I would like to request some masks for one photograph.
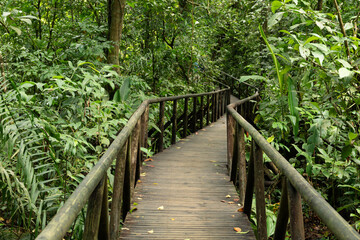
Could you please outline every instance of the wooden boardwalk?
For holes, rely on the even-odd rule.
[[[216,122],[179,142],[153,157],[153,161],[146,162],[146,166],[143,166],[141,180],[137,185],[134,198],[136,202],[132,207],[138,208],[127,216],[120,239],[189,239],[193,240],[200,239],[256,239],[246,215],[237,211],[240,207],[237,203],[238,199],[236,191],[227,174],[226,161],[226,120],[223,116]],[[242,233],[237,233],[233,228],[240,228]]]

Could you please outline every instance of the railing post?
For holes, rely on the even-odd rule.
[[[171,144],[175,144],[176,142],[177,125],[177,100],[174,100],[173,103],[172,121],[172,131]]]
[[[237,128],[239,127],[237,123],[235,123],[233,127],[233,131],[232,134],[234,134],[233,137],[232,141],[233,143],[232,151],[231,164],[229,167],[230,173],[230,181],[233,181],[234,185],[236,185],[236,181],[238,161],[239,148],[238,143],[239,143],[238,138],[238,133]]]
[[[123,147],[121,151],[119,153],[117,157],[114,176],[113,194],[111,206],[110,219],[110,239],[112,240],[116,240],[118,239],[119,227],[121,216],[121,204],[123,196],[124,179],[125,175],[125,167],[127,154],[128,144],[127,142]]]
[[[202,94],[200,101],[200,129],[204,128],[203,127],[204,110],[204,97]]]
[[[163,150],[164,131],[164,120],[165,102],[163,101],[160,102],[160,106],[159,123],[160,135],[158,141],[158,152],[162,152]]]
[[[247,179],[245,196],[244,207],[244,212],[248,217],[250,219],[251,210],[253,197],[254,189],[254,160],[255,142],[252,138],[251,144],[250,157],[248,167],[248,174]]]
[[[99,183],[89,198],[87,211],[83,236],[83,240],[97,240],[98,238],[99,229],[100,221],[102,206],[103,195],[105,182],[105,178],[103,178]]]
[[[123,186],[122,205],[121,212],[122,210],[122,219],[125,219],[126,216],[128,211],[130,210],[131,202],[131,157],[132,153],[131,152],[132,138],[131,135],[127,141],[127,146],[126,153],[124,177]]]
[[[256,206],[257,229],[258,234],[257,239],[267,239],[267,230],[265,204],[265,200],[264,177],[263,156],[263,152],[261,148],[256,144],[255,145],[254,168],[255,180],[255,184]]]
[[[227,161],[228,173],[231,174],[232,159],[234,148],[234,135],[235,121],[230,113],[227,113]],[[231,176],[230,179],[231,181]]]
[[[195,133],[197,129],[196,127],[197,117],[197,97],[193,97],[193,115],[192,128],[192,132]]]
[[[216,93],[213,93],[212,96],[212,122],[215,122],[216,120]]]
[[[297,240],[303,240],[305,239],[304,228],[303,216],[302,209],[301,196],[291,184],[289,180],[287,180],[287,187],[288,193],[289,207],[290,223],[290,227],[292,239]]]
[[[210,119],[210,95],[207,95],[207,99],[206,103],[207,101],[206,110],[207,108],[206,115],[206,126],[209,125]]]
[[[243,205],[245,200],[245,195],[247,179],[246,174],[246,161],[245,144],[244,129],[239,125],[238,133],[238,137],[239,143],[238,142],[239,150],[239,157],[238,164],[239,172],[238,176],[239,186],[239,201],[241,205]]]
[[[183,122],[184,120],[183,129],[183,137],[184,139],[187,135],[188,121],[188,99],[186,96],[184,106],[184,118]]]
[[[108,189],[107,178],[107,174],[105,174],[104,179],[104,183],[103,188],[104,186],[103,192],[103,196],[101,208],[100,222],[99,227],[98,239],[108,240],[110,239],[109,224],[109,213],[108,194]]]
[[[282,187],[280,205],[276,223],[274,238],[274,239],[279,240],[283,240],[285,239],[288,222],[289,216],[288,200],[287,187],[287,181],[285,176],[283,176],[282,179],[281,183]]]

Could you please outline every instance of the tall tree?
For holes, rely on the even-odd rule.
[[[108,0],[108,8],[109,16],[108,14],[109,32],[108,38],[111,42],[112,40],[113,47],[108,53],[108,63],[112,64],[119,65],[119,47],[122,34],[123,24],[124,14],[125,10],[126,0]],[[117,68],[116,69],[116,70],[119,74],[120,70],[121,69]]]

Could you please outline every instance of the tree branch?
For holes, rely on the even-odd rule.
[[[338,5],[337,0],[334,0],[334,3],[337,10],[338,18],[340,26],[342,32],[344,37],[346,37],[346,34],[343,21],[341,16],[340,9]],[[349,62],[350,60],[350,51],[349,46],[347,40],[344,41],[345,45],[348,59]]]

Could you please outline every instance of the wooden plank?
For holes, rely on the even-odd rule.
[[[120,239],[220,239],[224,238],[231,239],[255,239],[254,233],[245,214],[237,211],[239,208],[236,190],[229,180],[226,167],[227,161],[225,118],[221,118],[219,121],[194,134],[152,157],[153,162],[147,162],[143,169],[141,182],[137,185],[135,199],[137,210],[128,215]],[[245,234],[239,234],[234,231],[234,227],[240,227]]]

